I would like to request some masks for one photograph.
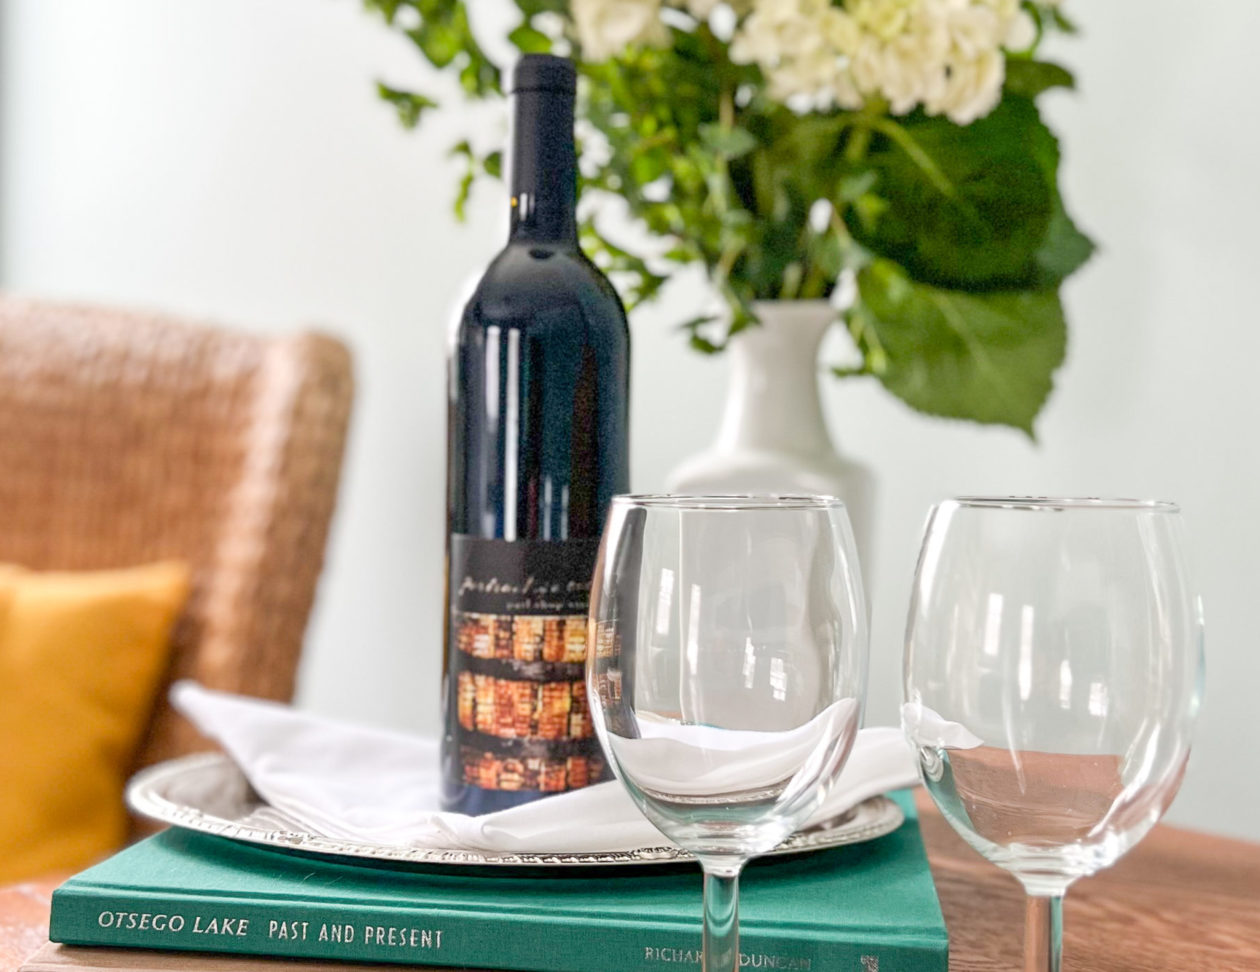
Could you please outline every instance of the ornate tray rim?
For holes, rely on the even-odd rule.
[[[169,760],[142,770],[131,779],[126,790],[127,804],[137,813],[158,822],[247,843],[317,855],[405,863],[474,866],[560,867],[674,863],[693,861],[695,856],[680,848],[668,845],[638,848],[630,851],[555,853],[500,852],[450,848],[425,848],[349,841],[306,832],[262,829],[222,817],[188,804],[175,802],[162,793],[167,785],[190,775],[212,772],[243,774],[227,755],[210,751]],[[894,801],[883,795],[868,798],[844,814],[792,835],[769,854],[783,855],[866,842],[893,832],[905,821],[904,813]]]

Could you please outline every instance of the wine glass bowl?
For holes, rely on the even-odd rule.
[[[864,600],[848,518],[839,500],[817,497],[723,497],[641,496],[614,499],[594,576],[587,669],[588,692],[594,724],[612,769],[649,820],[671,840],[698,856],[707,874],[733,879],[747,859],[772,849],[802,825],[822,801],[852,748],[860,721],[866,674],[867,632]],[[716,944],[712,897],[734,893],[706,885],[706,969],[734,967],[731,940]]]
[[[1082,499],[960,498],[933,508],[922,545],[907,626],[903,725],[919,756],[924,783],[946,819],[975,850],[1016,876],[1031,896],[1058,900],[1073,881],[1110,865],[1144,836],[1170,805],[1184,773],[1202,688],[1202,621],[1200,604],[1188,583],[1181,517],[1175,504],[1147,501]]]

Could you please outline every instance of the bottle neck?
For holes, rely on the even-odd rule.
[[[511,240],[577,246],[576,208],[577,188],[576,154],[573,135],[574,101],[571,93],[556,90],[532,89],[515,93],[515,119],[511,166]]]

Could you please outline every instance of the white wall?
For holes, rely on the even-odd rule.
[[[318,324],[342,334],[354,347],[360,388],[341,505],[301,680],[301,702],[327,713],[434,732],[440,650],[444,331],[462,285],[501,243],[502,207],[488,192],[476,198],[468,225],[455,227],[448,216],[454,173],[443,149],[470,126],[493,138],[498,118],[455,110],[433,116],[421,134],[405,134],[373,95],[373,80],[429,81],[409,46],[364,14],[356,0],[111,0],[5,0],[2,21],[0,282],[21,292],[161,308],[266,331]],[[828,385],[825,402],[841,448],[875,467],[881,479],[870,718],[892,721],[899,694],[900,635],[919,531],[929,503],[957,492],[1148,495],[1181,500],[1188,514],[1209,614],[1209,692],[1192,769],[1171,818],[1185,824],[1260,838],[1253,710],[1260,660],[1246,604],[1260,589],[1260,380],[1254,292],[1260,205],[1254,174],[1260,150],[1252,98],[1260,76],[1250,45],[1260,29],[1260,6],[1226,0],[1186,16],[1186,5],[1160,0],[1141,5],[1075,3],[1087,36],[1060,49],[1078,69],[1083,96],[1054,95],[1050,111],[1064,142],[1068,199],[1104,251],[1069,287],[1072,345],[1034,448],[1015,433],[923,419],[868,384]],[[668,468],[704,443],[717,422],[725,366],[690,354],[670,329],[700,293],[694,282],[634,319],[633,479],[636,489],[659,487]]]

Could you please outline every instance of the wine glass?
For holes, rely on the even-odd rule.
[[[722,972],[738,968],[737,881],[744,862],[779,845],[819,806],[847,758],[859,726],[866,678],[867,630],[864,598],[848,516],[840,500],[805,496],[662,496],[617,496],[612,503],[593,580],[586,680],[594,724],[613,770],[640,809],[664,835],[696,856],[704,871],[704,970]]]
[[[929,518],[916,572],[905,646],[903,726],[918,754],[925,786],[947,821],[977,851],[1018,878],[1027,892],[1026,971],[1060,968],[1062,898],[1071,882],[1111,865],[1153,827],[1172,801],[1184,773],[1202,689],[1202,608],[1187,576],[1180,511],[1172,503],[1128,500],[965,497],[936,505]]]

